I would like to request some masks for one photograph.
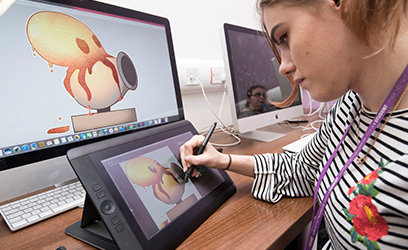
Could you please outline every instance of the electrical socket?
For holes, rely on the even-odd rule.
[[[225,81],[225,73],[224,68],[220,67],[213,67],[209,69],[211,70],[211,76],[210,83],[213,84],[223,84]]]
[[[196,78],[199,76],[199,69],[197,68],[186,68],[186,72],[187,78],[186,85],[199,85],[199,83]]]

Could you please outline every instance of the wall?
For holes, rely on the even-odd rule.
[[[208,107],[198,87],[192,89],[195,91],[189,91],[191,88],[185,86],[187,77],[185,68],[201,66],[200,71],[198,76],[206,87],[208,86],[209,72],[209,67],[223,67],[223,59],[221,47],[220,29],[225,22],[256,29],[259,29],[259,19],[255,8],[256,0],[180,0],[171,1],[165,0],[147,1],[135,0],[137,1],[121,0],[99,0],[103,2],[152,14],[165,17],[170,21],[174,46],[180,79],[180,83],[183,91],[183,100],[186,118],[192,122],[198,130],[214,122],[216,118]],[[218,114],[219,112],[224,90],[222,86],[217,86],[216,89],[206,89],[207,94],[211,104]],[[228,99],[226,98],[222,110],[222,120],[227,124],[232,124]]]
[[[258,17],[255,10],[255,0],[224,0],[220,1],[214,0],[172,0],[174,1],[162,0],[149,1],[141,0],[99,0],[99,1],[156,15],[166,17],[170,21],[175,49],[176,57],[183,59],[187,58],[207,60],[222,60],[220,41],[219,34],[219,29],[224,22],[228,22],[254,28],[258,28]]]

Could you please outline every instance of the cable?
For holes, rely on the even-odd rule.
[[[321,119],[314,121],[310,123],[305,126],[299,126],[301,125],[294,126],[290,123],[286,121],[278,123],[279,125],[286,124],[290,126],[290,127],[294,129],[301,128],[302,128],[303,131],[308,130],[313,130],[317,131],[319,127],[315,127],[315,124],[323,122],[323,120]]]
[[[322,119],[325,119],[325,117],[324,113],[328,111],[324,108],[329,106],[327,104],[326,102],[321,102],[318,109],[313,112],[312,111],[313,107],[312,104],[316,101],[314,100],[313,100],[308,90],[307,93],[309,98],[309,102],[306,107],[306,108],[309,107],[309,113],[304,115],[307,116],[311,116],[317,113],[319,113],[319,117]]]
[[[312,105],[314,101],[311,97],[310,93],[307,91],[306,92],[308,96],[309,103],[306,105],[306,110],[309,106],[309,110],[308,114],[305,114],[303,115],[310,116],[312,115],[312,106],[314,105]]]
[[[320,112],[321,109],[324,104],[325,103],[320,103],[319,108],[313,112],[312,113],[313,107],[313,105],[311,105],[315,102],[314,98],[313,100],[309,92],[309,91],[306,91],[306,92],[308,96],[309,102],[306,106],[307,109],[309,106],[309,113],[304,115],[307,116],[311,116],[319,112]]]
[[[224,103],[227,90],[225,83],[224,85],[224,90],[222,99],[219,112],[218,116],[221,117],[221,114]]]
[[[197,80],[200,85],[203,95],[204,98],[211,111],[220,123],[221,125],[220,129],[225,133],[233,137],[237,140],[237,142],[229,144],[221,144],[211,143],[212,145],[222,147],[233,146],[237,145],[241,143],[241,139],[235,134],[232,128],[230,128],[224,124],[220,117],[216,114],[209,101],[205,92],[204,87],[202,83],[199,79],[198,77],[191,77],[189,78]],[[225,92],[226,92],[225,90],[223,98],[222,103],[224,102]],[[222,105],[219,112],[220,113],[221,113]]]

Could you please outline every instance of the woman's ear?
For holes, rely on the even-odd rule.
[[[333,8],[333,10],[339,11],[340,9],[340,4],[341,6],[340,0],[329,0],[326,2],[330,4],[329,5]]]

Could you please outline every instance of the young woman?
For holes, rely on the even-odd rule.
[[[408,80],[408,2],[403,0],[259,0],[258,5],[267,37],[279,48],[281,60],[280,74],[293,77],[295,82],[308,91],[314,99],[322,102],[338,99],[312,141],[300,153],[268,154],[249,156],[221,154],[209,145],[201,156],[193,156],[193,149],[201,144],[203,137],[195,136],[181,148],[182,164],[186,170],[192,164],[224,169],[254,177],[252,192],[255,197],[270,202],[278,202],[282,196],[314,196],[320,207],[313,222],[307,248],[313,243],[314,232],[323,216],[330,239],[324,248],[331,249],[408,249],[408,97],[406,84]]]

